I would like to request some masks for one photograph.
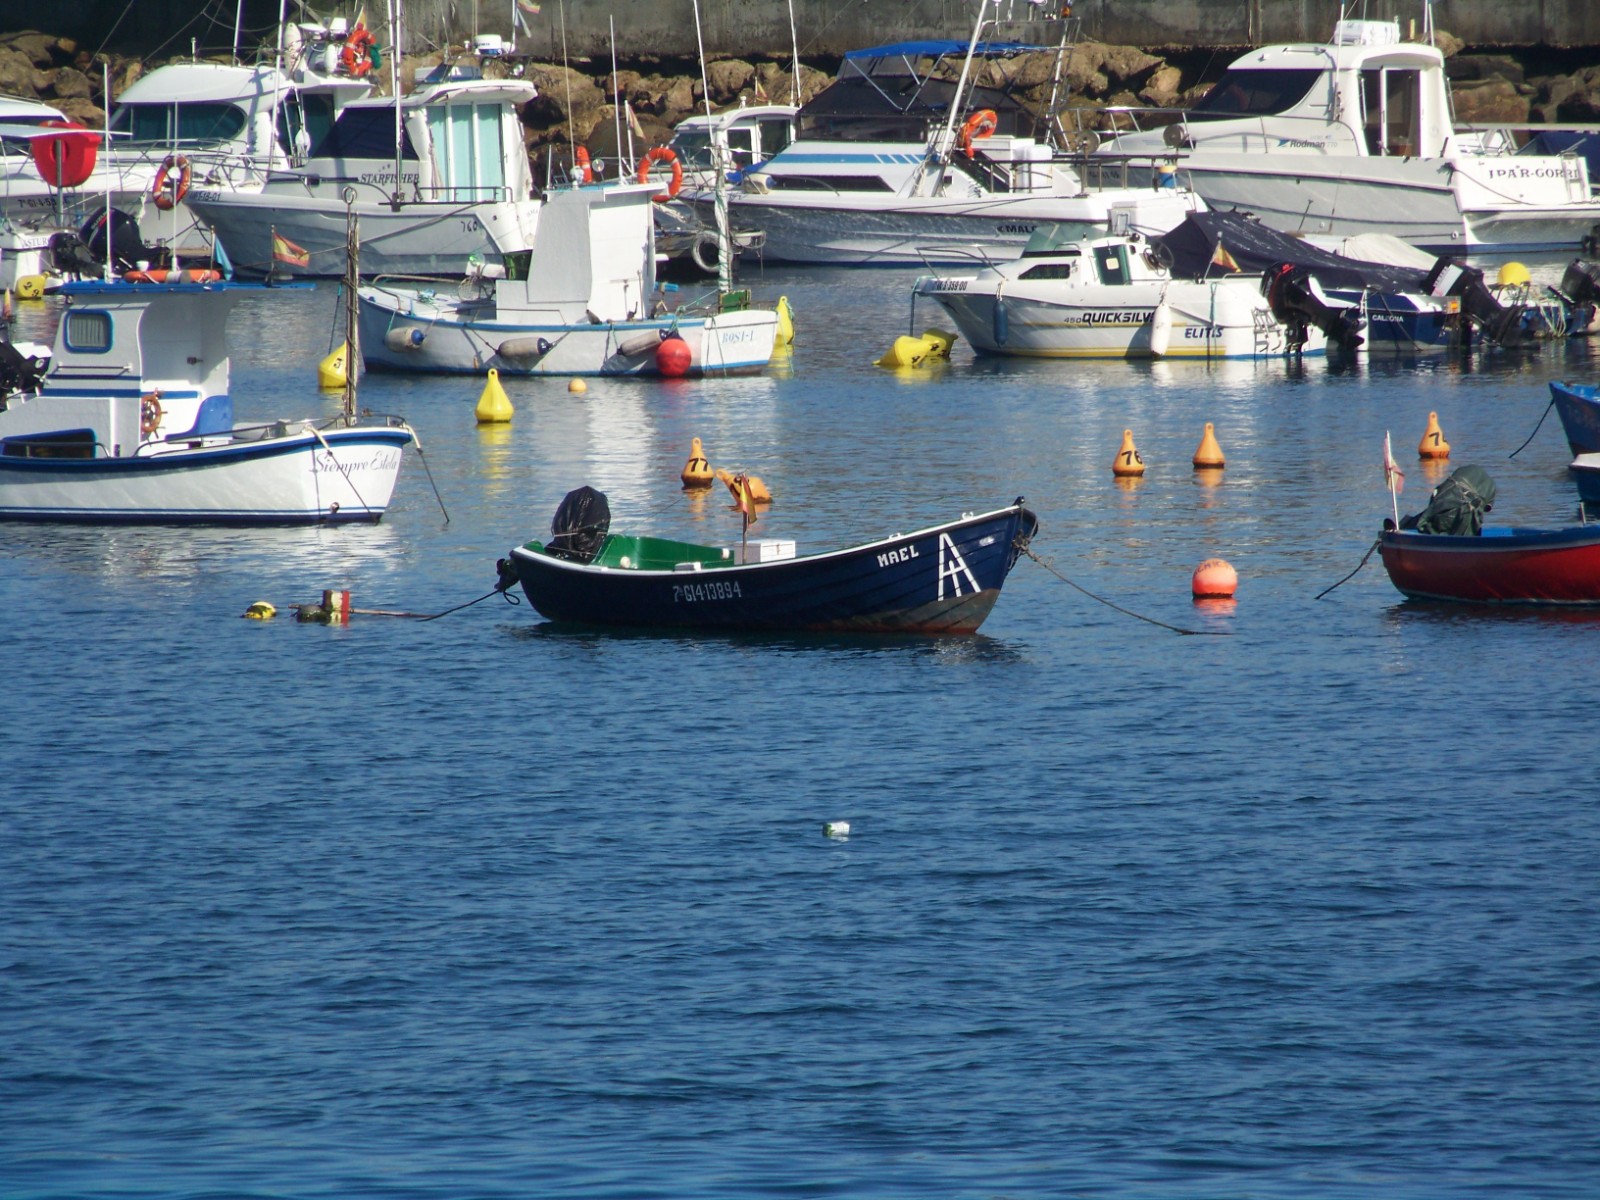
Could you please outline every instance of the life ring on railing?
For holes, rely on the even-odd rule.
[[[358,78],[368,74],[372,66],[372,57],[371,48],[375,43],[375,36],[362,25],[358,24],[350,33],[340,54],[340,61],[347,74]]]
[[[150,270],[136,270],[124,273],[123,280],[130,283],[200,283],[221,281],[222,276],[220,271],[213,269],[183,269],[175,270],[154,269]]]
[[[590,184],[594,182],[594,173],[591,167],[590,155],[585,146],[579,145],[574,150],[575,171],[582,184]]]
[[[995,133],[998,127],[998,114],[992,109],[982,109],[973,113],[963,125],[959,137],[960,148],[969,159],[974,158],[976,152],[973,142],[979,139],[986,138]]]
[[[720,241],[716,233],[702,232],[697,236],[690,249],[690,257],[697,268],[708,275],[717,275],[720,262]]]
[[[142,396],[140,404],[140,431],[143,436],[151,436],[156,432],[162,419],[163,412],[160,402],[160,395],[159,390]]]
[[[653,164],[657,162],[664,162],[670,165],[671,178],[666,191],[653,195],[652,200],[656,203],[665,203],[678,196],[683,180],[683,168],[674,151],[669,146],[656,146],[647,151],[639,166],[636,178],[639,183],[649,183]]]
[[[162,164],[153,182],[151,194],[156,207],[164,211],[172,210],[187,194],[190,188],[192,173],[189,161],[184,155],[168,155]]]

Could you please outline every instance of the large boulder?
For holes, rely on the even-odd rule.
[[[1463,125],[1484,124],[1526,124],[1532,108],[1530,98],[1509,82],[1498,77],[1486,81],[1453,88],[1453,104],[1457,121]]]
[[[55,98],[59,100],[91,98],[94,91],[89,77],[75,67],[67,66],[55,71],[51,89]]]
[[[596,82],[587,75],[570,68],[552,64],[530,63],[524,77],[538,88],[539,95],[526,106],[524,115],[531,123],[548,125],[562,123],[575,125],[585,121],[592,125],[605,103],[605,98]]]
[[[710,96],[714,105],[722,105],[736,99],[750,84],[755,76],[755,69],[750,63],[736,59],[723,59],[709,62],[706,67],[706,81],[710,91]]]
[[[28,55],[12,47],[0,47],[0,94],[26,99],[34,99],[38,94],[34,84],[37,71]]]

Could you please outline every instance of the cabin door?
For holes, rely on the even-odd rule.
[[[487,203],[507,199],[507,189],[502,142],[501,115],[503,106],[499,104],[468,104],[462,103],[427,109],[434,162],[437,199],[460,203]]]
[[[1361,71],[1365,137],[1369,154],[1408,157],[1416,154],[1421,144],[1421,100],[1422,72],[1414,68],[1378,68]]]

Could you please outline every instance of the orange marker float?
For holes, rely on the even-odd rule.
[[[1204,427],[1203,437],[1193,457],[1193,466],[1198,469],[1222,469],[1225,465],[1225,459],[1220,446],[1215,437],[1213,423],[1207,422]]]
[[[1135,445],[1131,430],[1125,429],[1123,435],[1121,446],[1114,459],[1112,468],[1114,477],[1140,477],[1145,471],[1145,465]]]
[[[1428,424],[1418,448],[1419,458],[1426,460],[1448,459],[1450,455],[1450,445],[1444,439],[1436,412],[1430,411],[1428,418]]]
[[[1198,565],[1192,576],[1192,592],[1194,599],[1230,599],[1234,597],[1239,582],[1235,569],[1223,559],[1213,558],[1205,560]]]

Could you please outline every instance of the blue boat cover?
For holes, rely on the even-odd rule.
[[[951,40],[922,40],[902,42],[847,52],[845,59],[864,59],[899,55],[910,56],[944,56],[954,54],[965,54],[968,43]],[[974,53],[979,56],[998,56],[1052,49],[1045,46],[1008,42],[979,42]]]

